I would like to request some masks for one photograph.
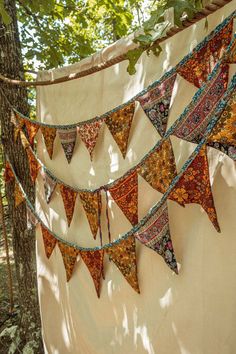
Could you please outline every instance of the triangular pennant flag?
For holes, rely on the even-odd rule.
[[[236,91],[234,91],[232,95],[228,101],[218,121],[214,127],[208,139],[207,144],[213,147],[217,148],[225,153],[229,156],[234,159],[235,155],[236,143]]]
[[[187,204],[192,203],[200,204],[207,213],[209,218],[218,232],[220,232],[220,228],[217,220],[217,216],[210,184],[209,171],[206,146],[204,145],[186,170],[182,175],[172,191],[169,196],[169,198],[178,202],[183,205]]]
[[[28,135],[29,139],[29,143],[31,144],[32,147],[34,144],[34,139],[39,129],[39,125],[29,121],[25,119],[25,121],[24,121]]]
[[[166,131],[168,122],[169,111],[171,98],[174,85],[176,77],[176,73],[175,73],[164,81],[152,89],[151,89],[141,97],[137,98],[146,114],[160,135],[163,137]]]
[[[69,163],[70,163],[73,155],[77,135],[76,128],[69,128],[71,129],[58,130],[58,132],[65,155],[68,162]]]
[[[101,204],[101,196],[100,192],[81,192],[79,193],[82,204],[87,216],[91,231],[93,235],[94,239],[96,239],[96,237],[99,225],[99,208]]]
[[[7,160],[5,167],[4,175],[3,176],[6,184],[7,183],[8,183],[14,180],[15,179],[14,174],[10,165],[8,161]]]
[[[47,203],[49,203],[51,201],[52,195],[57,185],[57,183],[55,179],[46,172],[48,171],[42,171],[44,172],[43,175],[44,184],[45,198]]]
[[[80,251],[80,254],[90,273],[92,277],[94,283],[98,298],[100,297],[100,285],[103,269],[104,250],[96,250],[94,251]]]
[[[105,119],[106,124],[108,127],[114,139],[119,147],[121,152],[123,156],[123,158],[125,158],[127,150],[129,138],[130,131],[133,118],[135,109],[135,101],[127,106],[111,114],[107,117]]]
[[[199,88],[206,81],[208,76],[212,71],[214,67],[221,57],[223,53],[227,47],[230,43],[232,37],[233,21],[232,20],[218,32],[208,41],[202,46],[200,50],[193,52],[190,57],[186,60],[180,63],[179,67],[177,68],[177,72],[185,79]]]
[[[76,261],[77,261],[77,257],[80,251],[71,246],[69,246],[59,241],[58,240],[58,245],[62,256],[64,265],[66,272],[67,283],[70,279],[71,279]]]
[[[19,135],[20,133],[20,138],[22,145],[24,149],[28,149],[30,146],[30,144],[22,130],[20,130]]]
[[[68,225],[69,226],[70,226],[73,216],[76,199],[77,196],[77,192],[68,187],[67,187],[62,184],[60,184],[60,190],[62,197],[66,214]]]
[[[144,162],[137,168],[137,172],[155,189],[161,193],[165,193],[173,179],[177,174],[175,159],[170,138],[164,140],[158,148],[146,158]]]
[[[105,250],[108,254],[111,261],[112,260],[128,282],[131,286],[136,292],[140,293],[137,274],[136,252],[135,245],[135,239],[133,235],[132,235],[127,238],[122,240],[118,244],[114,244],[110,247]]]
[[[56,129],[51,127],[43,126],[41,126],[41,131],[43,135],[44,139],[44,141],[48,154],[50,158],[51,159],[52,159],[53,153],[53,149],[54,141],[56,137]]]
[[[138,232],[135,233],[135,237],[142,243],[146,246],[152,249],[156,252],[161,256],[162,256],[167,265],[178,275],[178,269],[173,247],[169,227],[169,221],[167,204],[166,202],[160,206],[157,211],[145,224],[145,225],[140,228]]]
[[[19,134],[24,126],[25,122],[24,124],[24,119],[19,116],[18,114],[14,113],[12,113],[11,117],[11,121],[14,125],[15,126],[14,129],[14,142],[16,142]]]
[[[19,186],[17,182],[15,182],[15,188],[14,192],[15,202],[15,207],[17,208],[21,203],[25,201],[25,199]]]
[[[27,229],[30,230],[34,228],[38,223],[38,221],[35,216],[32,212],[30,208],[28,206],[26,207],[27,211]]]
[[[112,187],[109,187],[109,191],[112,197],[117,204],[133,226],[135,226],[138,222],[138,176],[136,171],[119,181]]]
[[[43,239],[45,249],[45,253],[48,259],[49,259],[56,245],[57,241],[57,239],[53,237],[49,231],[43,226],[41,224],[41,228]]]
[[[199,143],[208,125],[212,118],[215,113],[215,109],[219,101],[225,92],[227,88],[228,82],[228,71],[229,67],[227,63],[226,65],[220,66],[215,75],[208,82],[204,89],[190,103],[185,110],[180,121],[175,128],[172,134],[180,138],[193,143]]]
[[[38,173],[41,168],[41,166],[35,156],[30,148],[26,149],[26,150],[28,158],[30,172],[31,178],[33,183],[35,183]]]
[[[91,160],[92,160],[92,156],[94,148],[96,144],[99,133],[100,130],[104,121],[104,119],[100,119],[100,120],[93,122],[84,124],[77,127],[78,134],[79,134],[81,139],[84,143],[89,152]]]

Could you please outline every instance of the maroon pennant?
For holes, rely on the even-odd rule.
[[[94,149],[98,138],[99,133],[103,123],[104,123],[104,119],[99,119],[101,120],[93,121],[95,122],[86,123],[77,127],[78,134],[79,134],[81,139],[84,143],[90,155],[91,160],[92,160],[93,152]]]

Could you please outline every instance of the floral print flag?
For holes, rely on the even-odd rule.
[[[57,239],[53,237],[49,231],[41,224],[41,230],[44,244],[45,252],[45,253],[48,259],[49,259],[56,245],[57,241]]]
[[[176,77],[176,73],[169,77],[163,82],[158,85],[137,99],[140,103],[143,109],[150,120],[162,138],[166,131],[167,127],[169,112],[171,98],[174,85]]]
[[[116,183],[116,184],[108,189],[112,197],[117,204],[133,226],[135,226],[138,222],[138,176],[136,170],[134,172]]]
[[[51,127],[43,126],[41,126],[41,131],[43,135],[44,139],[44,141],[48,154],[50,158],[51,159],[52,159],[53,153],[54,139],[55,141],[56,135],[56,129]]]
[[[128,144],[130,131],[133,118],[135,109],[135,102],[132,102],[132,103],[106,117],[105,122],[111,133],[114,139],[119,147],[123,157],[125,159],[126,155]]]
[[[100,216],[99,210],[101,203],[101,196],[100,192],[80,192],[79,195],[88,220],[92,234],[95,240],[99,226],[99,214]]]
[[[39,129],[39,125],[28,121],[29,120],[26,120],[24,121],[27,132],[28,133],[29,141],[32,147],[34,144],[34,139]]]
[[[44,189],[46,202],[48,203],[50,202],[54,191],[57,185],[57,183],[55,179],[46,172],[48,171],[43,171],[43,173]]]
[[[27,148],[26,150],[28,158],[30,173],[31,179],[33,183],[35,183],[38,173],[41,168],[41,166],[35,156],[30,148]]]
[[[183,205],[187,204],[192,203],[200,204],[207,213],[209,218],[218,232],[220,232],[220,228],[217,220],[217,216],[216,212],[212,193],[211,188],[209,174],[209,169],[207,157],[207,149],[205,144],[201,149],[198,154],[192,162],[187,169],[182,175],[172,191],[169,196],[170,199],[174,200]]]
[[[225,153],[234,160],[236,160],[236,90],[235,90],[226,105],[217,123],[214,127],[208,139],[207,144]]]
[[[61,141],[61,144],[63,148],[68,163],[70,163],[72,158],[76,141],[77,133],[76,128],[70,128],[72,129],[67,129],[61,130],[63,129],[58,129],[58,134]]]
[[[216,106],[219,101],[225,92],[227,88],[228,82],[228,64],[221,66],[220,65],[219,69],[211,80],[207,84],[197,97],[196,100],[192,100],[183,114],[182,118],[174,130],[173,135],[190,142],[199,143],[211,119],[214,114]]]
[[[71,246],[69,246],[59,241],[58,242],[58,246],[60,250],[62,256],[65,269],[67,282],[71,279],[75,265],[79,252],[80,251]]]
[[[115,244],[105,250],[109,256],[110,260],[114,262],[117,267],[121,272],[127,281],[136,292],[140,294],[139,283],[138,285],[137,267],[136,256],[135,239],[133,234],[126,239],[122,240],[117,244]]]
[[[160,192],[164,194],[168,188],[173,179],[177,174],[176,168],[175,159],[170,138],[164,140],[158,148],[146,158],[144,162],[137,168],[137,172],[155,189]]]
[[[135,233],[135,236],[141,243],[150,248],[159,254],[170,268],[172,270],[178,275],[178,269],[173,247],[169,228],[169,224],[168,209],[166,201],[160,206],[155,214],[149,219],[145,225],[140,228],[138,232]]]
[[[98,298],[100,297],[100,287],[101,279],[103,271],[104,250],[96,250],[94,251],[80,251],[80,254],[90,273],[93,280]]]
[[[77,127],[78,134],[79,134],[81,139],[87,148],[90,155],[91,161],[93,156],[93,151],[95,147],[98,137],[100,130],[104,121],[105,120],[101,119],[100,120],[93,122],[84,124]]]
[[[74,210],[77,194],[77,192],[66,186],[62,184],[60,184],[60,190],[63,201],[67,219],[68,225],[69,226],[70,226],[73,216]]]
[[[188,60],[179,66],[177,70],[178,74],[191,83],[197,87],[200,88],[203,83],[206,82],[208,76],[212,71],[214,67],[221,57],[227,47],[230,43],[232,36],[233,22],[233,18],[227,25],[222,28],[220,32],[218,32],[208,41],[203,45],[201,49],[192,53]]]

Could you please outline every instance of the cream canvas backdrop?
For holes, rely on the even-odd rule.
[[[206,214],[200,206],[192,204],[182,208],[169,200],[170,229],[179,266],[179,276],[175,275],[155,252],[137,243],[138,272],[141,294],[136,294],[115,266],[106,259],[105,266],[106,279],[102,282],[101,299],[97,298],[92,280],[86,267],[81,260],[77,263],[72,279],[66,284],[65,272],[59,249],[55,249],[49,261],[45,258],[41,232],[37,229],[37,260],[39,293],[45,353],[52,354],[119,354],[124,353],[155,354],[234,354],[236,350],[236,276],[236,226],[235,222],[236,194],[236,174],[235,163],[222,153],[209,149],[209,158],[212,188],[222,233],[217,234]],[[162,43],[163,50],[159,58],[143,55],[137,67],[137,75],[129,76],[126,71],[127,62],[123,62],[102,71],[80,79],[57,85],[41,87],[37,89],[37,104],[38,118],[46,123],[67,124],[85,120],[101,114],[125,102],[174,66],[212,30],[235,9],[235,0],[208,17],[208,29],[203,20]],[[92,165],[85,147],[78,137],[71,165],[67,164],[59,139],[56,137],[53,161],[49,159],[40,135],[38,152],[47,167],[57,176],[71,186],[94,188],[112,181],[121,176],[139,161],[154,145],[160,136],[137,104],[136,111],[131,131],[127,157],[123,159],[117,146],[106,127],[102,129],[96,146]],[[78,197],[72,223],[68,230],[62,199],[57,189],[49,206],[44,202],[42,178],[38,177],[36,208],[48,227],[65,239],[73,241],[82,246],[93,247],[100,241],[93,240],[84,211]],[[71,74],[124,52],[133,45],[129,38],[121,40],[97,54],[77,64],[39,74],[39,79],[46,79]],[[178,76],[174,89],[169,120],[169,127],[177,119],[196,91],[195,87]],[[143,179],[139,177],[139,218],[143,217],[152,206],[160,199],[161,195],[150,187]],[[109,200],[112,237],[115,239],[132,227],[114,202]],[[172,137],[178,171],[196,146]],[[104,207],[102,223],[105,241],[107,241]],[[230,77],[235,71],[235,65],[230,66]]]

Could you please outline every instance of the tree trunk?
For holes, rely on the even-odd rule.
[[[20,337],[21,341],[20,350],[24,348],[26,352],[43,354],[41,336],[41,329],[37,287],[35,247],[35,238],[34,232],[27,230],[26,206],[24,202],[17,208],[14,207],[14,182],[9,184],[6,191],[11,219],[12,226],[13,248],[18,286],[18,299],[20,307]],[[34,202],[35,194],[35,190],[30,178],[27,155],[18,139],[14,144],[14,129],[11,120],[11,110],[7,101],[0,91],[0,109],[1,133],[4,155],[7,154],[27,194],[32,202]],[[4,76],[16,78],[24,79],[23,64],[17,22],[15,0],[5,0],[5,7],[12,19],[11,24],[7,27],[2,23],[0,17],[0,71]],[[27,102],[27,93],[26,89],[13,86],[0,82],[0,86],[13,106],[22,113],[28,115],[29,109]],[[26,351],[29,346],[34,351]]]

